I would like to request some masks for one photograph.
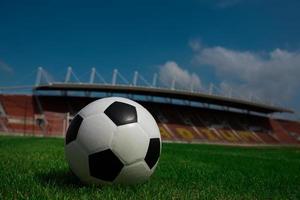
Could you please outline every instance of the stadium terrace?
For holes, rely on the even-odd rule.
[[[63,81],[50,82],[46,72],[42,67],[38,69],[35,86],[30,87],[33,94],[0,94],[0,131],[9,134],[63,137],[70,122],[78,111],[86,105],[96,99],[108,96],[124,96],[136,100],[151,112],[159,126],[163,141],[172,142],[207,143],[236,144],[240,145],[275,144],[300,144],[300,126],[298,122],[273,118],[270,114],[280,112],[294,113],[292,110],[252,99],[245,99],[231,95],[223,95],[214,91],[212,86],[206,91],[186,90],[176,88],[176,84],[173,80],[171,87],[157,87],[157,75],[154,75],[151,85],[140,73],[135,71],[132,82],[128,81],[118,70],[114,70],[111,83],[107,83],[93,67],[90,74],[90,80],[86,83],[80,82],[70,66]],[[99,83],[94,82],[96,77],[103,81]],[[72,76],[79,81],[75,82],[70,81]],[[2,88],[2,90],[10,90],[13,88]]]

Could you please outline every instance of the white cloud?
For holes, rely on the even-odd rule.
[[[8,73],[12,73],[13,69],[6,63],[4,61],[0,60],[0,71],[7,72]]]
[[[240,94],[240,96],[247,96],[251,95],[259,97],[260,99],[269,100],[271,99],[281,103],[290,100],[299,93],[300,83],[300,52],[294,52],[278,49],[265,53],[261,53],[246,51],[241,51],[233,50],[218,46],[206,48],[195,49],[194,62],[200,66],[207,65],[213,67],[217,75],[221,81],[220,87],[225,90],[231,88],[236,93]]]
[[[200,89],[201,87],[201,81],[199,77],[195,73],[191,73],[188,71],[181,68],[176,62],[172,61],[167,61],[164,65],[160,66],[159,77],[160,82],[165,86],[170,87],[171,87],[173,81],[175,78],[175,88],[180,89],[191,89],[192,86],[195,89]]]

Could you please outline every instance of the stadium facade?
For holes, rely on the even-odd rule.
[[[111,83],[94,83],[97,73],[94,67],[91,71],[89,82],[85,83],[79,82],[75,83],[70,81],[73,72],[69,67],[64,82],[49,82],[43,83],[42,79],[44,75],[43,69],[39,68],[36,81],[36,85],[32,87],[32,94],[0,94],[0,132],[7,134],[13,134],[43,136],[64,136],[69,123],[77,112],[86,105],[96,99],[108,96],[124,96],[138,101],[152,113],[159,126],[162,138],[165,141],[176,142],[238,144],[250,145],[257,144],[300,144],[300,122],[272,118],[270,114],[279,112],[286,113],[284,112],[292,113],[293,111],[289,109],[256,101],[252,101],[234,97],[214,94],[211,90],[206,92],[200,91],[176,89],[173,82],[171,88],[162,88],[156,86],[156,80],[157,76],[154,76],[151,85],[141,76],[135,71],[132,83],[122,84],[117,83],[117,78],[126,79],[114,69]],[[148,84],[144,85],[137,85],[139,78]]]

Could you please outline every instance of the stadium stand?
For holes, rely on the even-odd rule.
[[[149,101],[141,101],[140,103],[152,113],[159,126],[163,141],[180,142],[222,143],[225,144],[300,144],[300,124],[297,122],[273,119],[269,117],[255,115],[247,113],[241,113],[184,105],[177,105],[169,103],[156,103]],[[70,121],[77,112],[86,105],[96,99],[89,97],[63,96],[51,96],[41,95],[37,96],[31,95],[8,95],[2,94],[0,97],[0,131],[5,132],[11,132],[16,134],[54,136],[64,136],[66,130]]]
[[[299,144],[300,142],[300,124],[299,122],[284,120],[277,120],[277,121],[290,137],[294,138],[294,140],[297,140]]]

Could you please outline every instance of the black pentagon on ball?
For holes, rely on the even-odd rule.
[[[96,178],[106,181],[113,181],[118,175],[122,169],[124,165],[123,164],[113,152],[109,149],[102,151],[89,155],[88,160],[89,158],[89,165],[90,175]]]
[[[157,162],[160,155],[160,139],[158,138],[152,138],[151,140],[150,138],[148,150],[145,158],[145,162],[146,162],[150,169],[152,169],[152,168]]]
[[[76,139],[78,132],[78,131],[83,120],[83,119],[80,115],[76,115],[71,122],[71,123],[68,128],[66,135],[66,144],[68,144]]]
[[[137,122],[137,112],[135,107],[131,105],[121,102],[115,101],[117,102],[112,103],[104,112],[117,126],[123,125],[131,123]]]

